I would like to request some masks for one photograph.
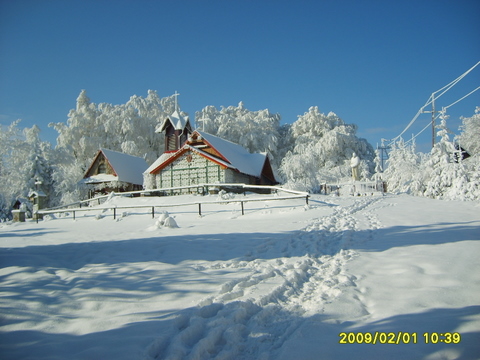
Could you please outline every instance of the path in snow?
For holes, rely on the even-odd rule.
[[[356,294],[355,276],[348,274],[344,265],[357,254],[349,249],[352,245],[372,240],[375,229],[381,226],[379,220],[368,210],[371,206],[382,202],[382,197],[358,198],[350,206],[338,206],[332,214],[316,219],[302,230],[292,235],[277,236],[267,239],[245,255],[242,259],[215,262],[209,265],[198,265],[197,271],[208,271],[214,269],[240,269],[248,275],[224,283],[216,295],[205,298],[195,307],[179,312],[170,331],[160,336],[148,350],[146,359],[203,359],[207,358],[228,359],[274,359],[278,351],[305,318],[322,314],[326,305],[332,302],[341,294],[351,294],[348,299],[344,298],[343,303],[348,304],[350,316],[362,317],[369,314],[365,306]],[[354,291],[346,291],[348,287]]]
[[[147,210],[131,211],[114,220],[112,212],[79,217],[74,221],[69,217],[38,223],[32,222],[0,225],[0,306],[2,310],[0,329],[0,357],[7,359],[213,359],[379,359],[475,359],[479,353],[478,338],[480,331],[480,266],[478,262],[480,243],[478,204],[440,201],[402,196],[343,198],[312,196],[309,208],[297,202],[249,204],[244,217],[240,215],[240,204],[206,206],[206,213],[199,218],[196,207],[171,210],[179,229],[160,227]],[[393,345],[339,344],[339,332],[401,331],[418,332],[420,342],[423,332],[454,331],[462,334],[461,344],[415,344]],[[148,198],[127,199],[118,197],[111,200],[115,204],[151,204],[160,199]],[[164,203],[179,201],[177,197],[164,197]]]

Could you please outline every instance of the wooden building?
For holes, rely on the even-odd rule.
[[[201,131],[195,130],[187,137],[185,142],[179,149],[165,152],[147,170],[144,175],[144,189],[156,189],[204,184],[216,184],[241,183],[259,185],[271,185],[276,183],[267,153],[250,153],[242,146]]]
[[[112,191],[119,192],[142,190],[143,186],[143,173],[148,166],[145,160],[141,158],[110,150],[106,149],[100,149],[95,156],[84,176],[81,183],[86,185],[89,189],[89,197],[92,197],[100,193],[105,194]]]

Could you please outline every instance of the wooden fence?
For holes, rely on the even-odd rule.
[[[138,194],[148,195],[154,193],[166,192],[190,188],[197,188],[209,186],[224,187],[236,187],[241,188],[247,191],[247,189],[281,191],[292,194],[293,195],[280,197],[279,196],[268,198],[255,198],[251,199],[245,198],[240,199],[236,198],[224,200],[208,201],[201,201],[170,204],[159,204],[119,206],[115,205],[99,206],[90,206],[92,202],[98,201],[99,205],[103,199],[104,200],[113,195],[112,194],[74,203],[52,208],[39,210],[34,213],[34,217],[38,223],[39,218],[44,215],[50,214],[67,213],[71,213],[74,221],[78,212],[83,212],[103,210],[113,210],[113,218],[116,219],[117,214],[117,210],[126,209],[138,209],[136,208],[150,209],[151,217],[155,218],[155,208],[190,206],[198,206],[198,215],[202,216],[202,205],[236,203],[240,203],[242,215],[245,213],[245,203],[251,202],[268,201],[274,201],[294,199],[304,199],[308,205],[309,194],[305,192],[301,192],[274,186],[260,186],[240,184],[205,184],[203,185],[169,188],[161,189],[137,191],[122,193],[118,193],[119,196],[130,196]],[[82,207],[82,204],[87,204],[87,206]]]

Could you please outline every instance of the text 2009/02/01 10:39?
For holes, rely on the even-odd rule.
[[[457,344],[461,342],[461,336],[458,332],[453,333],[447,332],[426,332],[420,335],[415,332],[400,332],[343,332],[339,334],[340,339],[339,344],[397,344],[395,345],[404,344],[417,344],[419,340],[426,344],[435,344],[440,343],[453,344]]]

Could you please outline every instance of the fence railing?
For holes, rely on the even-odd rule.
[[[51,214],[66,213],[71,213],[75,221],[77,212],[83,212],[103,210],[113,210],[113,218],[116,219],[117,214],[117,210],[124,209],[133,209],[144,208],[151,209],[152,218],[155,218],[155,208],[177,207],[188,206],[198,206],[198,215],[202,216],[202,205],[236,203],[240,203],[242,215],[245,213],[245,203],[251,202],[284,200],[295,199],[305,199],[307,205],[308,203],[309,193],[297,191],[274,186],[261,186],[241,184],[203,184],[201,185],[180,187],[137,191],[122,193],[116,193],[120,196],[139,194],[145,194],[168,191],[172,191],[193,188],[198,188],[203,186],[228,187],[237,187],[245,189],[251,188],[258,189],[267,189],[294,194],[290,196],[283,196],[256,198],[236,198],[224,200],[187,202],[182,203],[168,204],[163,203],[138,205],[124,205],[93,206],[83,207],[80,204],[104,199],[112,196],[112,194],[62,206],[58,207],[38,210],[34,213],[34,217],[38,223],[40,216]],[[79,204],[80,206],[72,208],[70,207]]]
[[[320,185],[320,193],[327,195],[331,194],[344,195],[360,195],[376,193],[382,193],[386,192],[386,183],[381,181],[356,181],[354,182],[349,182],[332,184],[327,183]]]

